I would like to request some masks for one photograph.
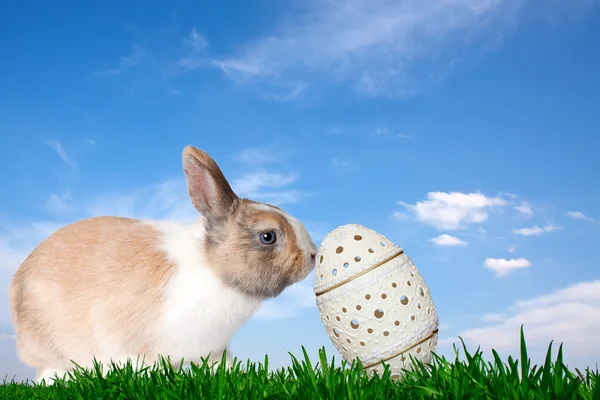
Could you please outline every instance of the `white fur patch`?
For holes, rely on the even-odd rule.
[[[220,358],[236,331],[259,307],[260,301],[242,294],[224,285],[209,267],[203,253],[204,229],[201,222],[190,225],[171,223],[155,223],[155,227],[161,231],[163,242],[162,248],[167,254],[168,258],[176,263],[176,270],[167,285],[165,301],[157,329],[157,351],[164,356],[171,356],[171,362],[180,362],[183,357],[187,361],[200,362],[200,357],[207,357],[210,352],[212,357]]]
[[[297,242],[302,250],[306,252],[316,252],[316,248],[310,236],[301,222],[295,218],[289,215],[284,214],[290,224],[293,228],[296,234]]]

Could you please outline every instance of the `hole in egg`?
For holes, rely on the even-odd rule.
[[[343,248],[344,247],[340,246],[336,248],[336,253],[339,254],[343,252]]]
[[[427,314],[431,314],[431,310],[428,306],[427,310]]]
[[[373,248],[369,248],[368,251],[370,253],[374,253],[374,249]]]
[[[336,327],[335,329],[334,327],[333,332],[336,337],[339,337],[339,332]]]
[[[384,247],[387,245],[383,242],[380,242],[380,244],[383,248]]]
[[[330,318],[328,315],[327,316],[326,314],[326,318],[329,322]]]
[[[344,306],[344,308],[342,308],[342,312],[345,313],[347,312],[347,310]]]
[[[416,351],[418,353],[416,354],[420,354],[422,351],[421,347],[419,346]]]
[[[400,325],[400,321],[395,320],[397,321],[394,322],[395,326],[399,326]]]
[[[323,262],[323,258],[324,259],[323,255],[321,255],[319,261],[322,265]]]
[[[384,292],[382,295],[381,293],[381,298],[384,299],[388,298],[387,297],[387,296]]]
[[[359,321],[355,319],[353,319],[350,324],[353,329],[358,329],[359,325]]]
[[[363,239],[361,235],[355,235],[354,238],[354,240],[359,241]]]
[[[349,262],[348,264],[347,262],[343,264],[343,266],[344,268],[348,268],[349,266]]]
[[[400,299],[401,304],[406,305],[409,303],[409,300],[407,296],[403,295],[402,297],[401,295],[401,301]]]
[[[410,317],[411,321],[415,321],[416,320],[416,316],[413,314],[411,314]]]
[[[424,297],[425,296],[425,292],[424,292],[423,288],[419,288],[419,292],[420,296]]]
[[[356,256],[354,259],[355,262],[359,262],[361,261],[361,257],[360,256]]]
[[[370,300],[371,296],[370,294],[367,294],[365,297],[366,300]]]
[[[332,273],[334,276],[337,275],[337,269],[333,269],[332,272]]]
[[[366,344],[364,343],[366,342],[361,341],[360,344],[363,348]]]
[[[412,282],[411,281],[407,281],[407,286],[412,286]]]
[[[351,344],[351,341],[348,337],[346,340],[348,344]]]
[[[410,275],[412,277],[414,277],[414,274],[411,270]]]
[[[387,331],[385,331],[384,330],[383,335],[387,337],[388,335],[389,337],[389,332]]]
[[[392,286],[393,288],[397,288],[397,284],[394,282],[393,281]]]
[[[373,329],[372,328],[368,328],[367,332],[370,334],[374,333],[373,332]]]
[[[362,305],[358,305],[357,304],[356,309],[360,311],[362,307],[360,306]]]
[[[336,319],[338,322],[342,320],[341,319],[339,316],[336,316]]]
[[[375,310],[374,314],[376,318],[381,319],[384,315],[384,311],[381,309],[379,308]]]
[[[418,309],[421,309],[422,307],[420,303],[418,303],[417,306]]]
[[[321,281],[322,280],[324,279],[324,275],[322,273],[320,276]]]

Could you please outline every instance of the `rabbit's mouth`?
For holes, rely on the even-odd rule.
[[[305,277],[309,274],[315,269],[316,265],[316,254],[314,253],[312,253],[307,264],[305,269],[306,271],[306,275]]]
[[[316,259],[317,249],[313,242],[311,245],[309,249],[304,251],[304,258],[306,261],[306,263],[304,268],[303,275],[300,279],[301,280],[305,278],[315,269],[316,265]]]

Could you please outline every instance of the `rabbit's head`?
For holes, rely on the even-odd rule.
[[[207,153],[188,145],[183,152],[183,163],[189,195],[192,203],[201,215],[205,229],[204,251],[207,261],[225,284],[249,295],[261,298],[269,298],[277,296],[288,286],[304,279],[314,269],[315,263],[316,247],[303,224],[295,218],[276,206],[238,197],[234,192],[216,162]]]

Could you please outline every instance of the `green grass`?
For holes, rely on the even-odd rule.
[[[0,387],[0,399],[222,399],[481,399],[575,399],[600,400],[600,377],[598,370],[570,371],[563,362],[562,344],[559,349],[556,359],[552,360],[552,342],[548,348],[547,356],[543,365],[530,365],[522,327],[520,359],[509,358],[505,363],[493,350],[493,361],[484,361],[479,347],[474,354],[470,354],[461,338],[464,359],[459,358],[459,349],[454,347],[456,359],[452,362],[435,354],[431,364],[425,365],[411,358],[414,368],[400,380],[392,380],[387,369],[385,375],[369,377],[358,360],[335,367],[334,357],[330,361],[322,348],[319,352],[319,362],[313,365],[303,347],[303,358],[292,357],[291,367],[269,371],[267,356],[263,363],[241,363],[235,359],[234,368],[226,369],[223,364],[213,367],[205,360],[187,370],[176,370],[163,360],[154,366],[135,373],[130,364],[121,368],[115,367],[102,378],[99,373],[101,366],[97,364],[93,370],[76,369],[67,383],[59,379],[53,386],[24,384],[5,380]]]

